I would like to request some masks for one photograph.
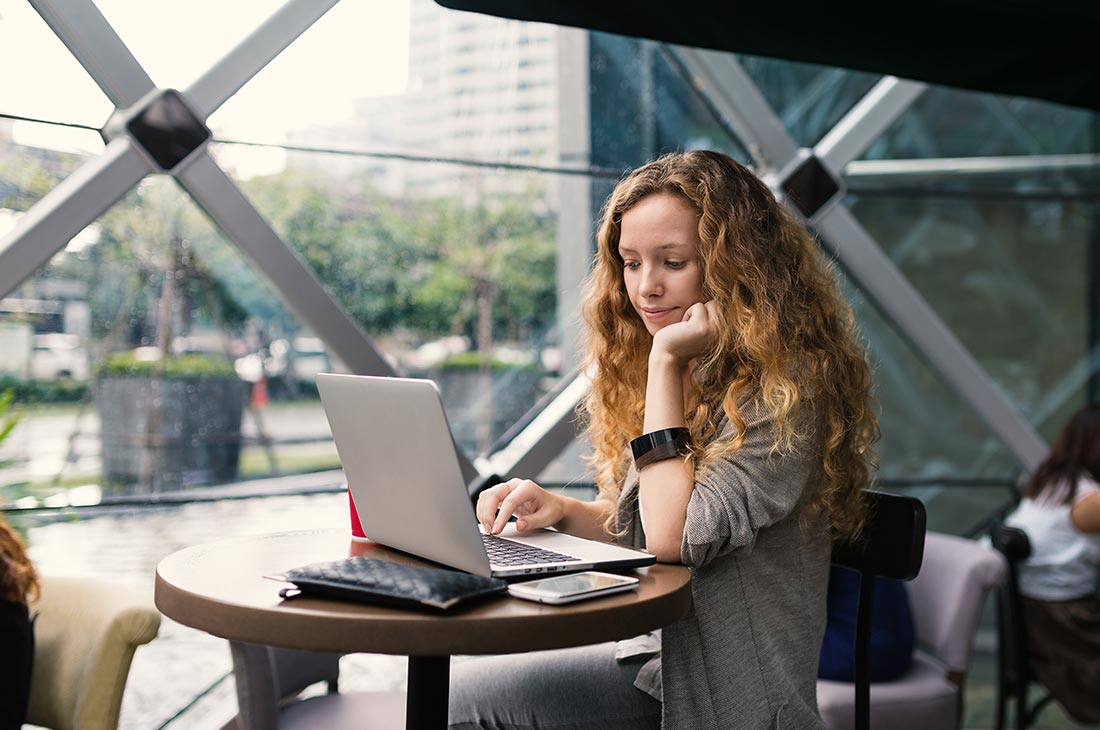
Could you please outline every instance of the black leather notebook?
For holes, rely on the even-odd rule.
[[[342,560],[306,565],[288,571],[284,574],[263,576],[276,580],[292,583],[295,587],[281,589],[280,594],[285,600],[301,597],[314,598],[328,598],[409,608],[426,608],[446,610],[470,600],[507,591],[507,583],[501,579],[484,577],[452,570],[409,566],[367,557],[354,557]]]

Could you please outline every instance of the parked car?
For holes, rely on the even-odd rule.
[[[319,337],[298,336],[289,341],[281,339],[272,342],[269,349],[271,354],[270,371],[273,375],[286,375],[298,381],[314,382],[317,373],[332,370],[332,364]]]
[[[313,388],[317,373],[333,370],[333,364],[319,338],[300,335],[290,340],[281,338],[272,341],[267,348],[236,359],[233,364],[239,377],[248,382],[255,382],[263,378],[267,381],[270,396],[276,400],[302,393],[303,385],[308,391]]]
[[[34,380],[52,380],[62,378],[70,378],[80,381],[87,381],[90,373],[89,356],[78,335],[62,333],[35,334],[31,355],[30,374]]]

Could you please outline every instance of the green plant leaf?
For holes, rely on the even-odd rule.
[[[0,416],[7,412],[14,400],[15,394],[14,389],[8,389],[0,393]],[[0,443],[2,443],[15,427],[18,422],[18,418],[8,417],[0,427]]]

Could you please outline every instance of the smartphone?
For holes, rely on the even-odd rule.
[[[510,594],[518,598],[551,604],[562,604],[611,594],[636,588],[640,580],[633,577],[593,571],[576,573],[510,584],[508,589]]]

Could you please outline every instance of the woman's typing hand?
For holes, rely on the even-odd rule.
[[[531,480],[513,479],[485,490],[479,495],[476,510],[477,519],[488,534],[500,534],[512,515],[517,517],[517,529],[522,532],[556,525],[565,515],[564,498],[547,491]]]

